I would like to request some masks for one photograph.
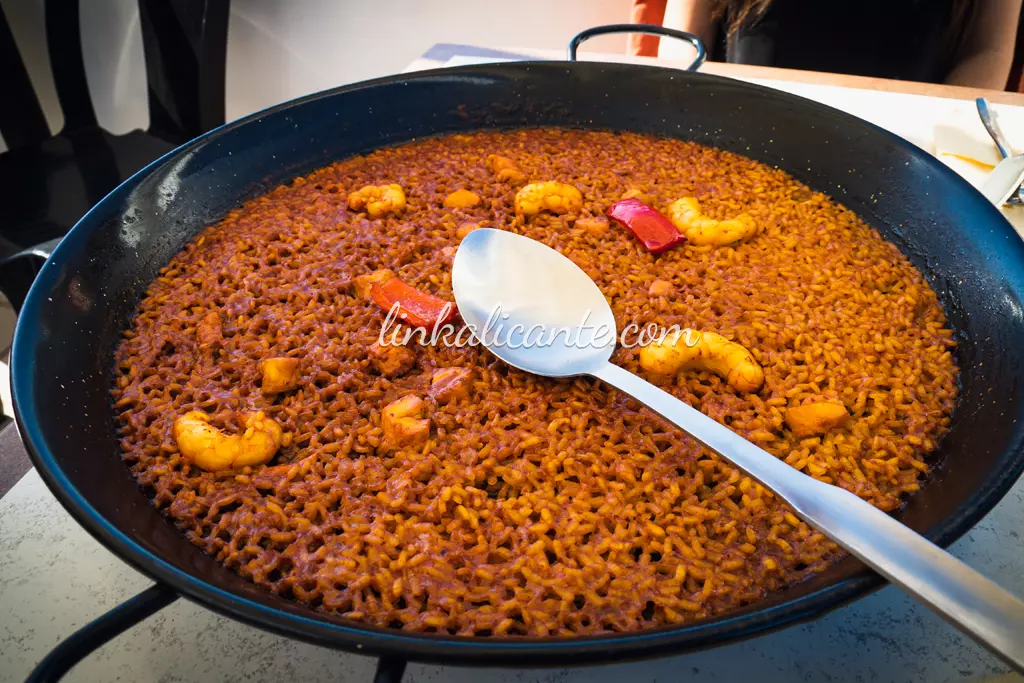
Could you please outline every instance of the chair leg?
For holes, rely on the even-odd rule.
[[[55,86],[65,122],[62,132],[66,133],[98,125],[90,95],[85,70],[80,26],[79,3],[50,0],[45,3],[45,26],[48,52]]]
[[[140,17],[147,73],[151,134],[173,142],[182,143],[224,123],[225,111],[224,103],[228,22],[230,6],[227,0],[139,0]]]

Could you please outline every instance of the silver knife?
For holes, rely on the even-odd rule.
[[[983,185],[979,188],[983,195],[998,208],[1004,205],[1011,196],[1015,194],[1024,179],[1024,154],[1003,159],[989,175]]]

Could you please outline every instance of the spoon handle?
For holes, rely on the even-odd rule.
[[[742,470],[787,502],[802,519],[1003,658],[1019,671],[1024,671],[1024,603],[934,544],[852,493],[803,474],[677,398],[618,366],[607,363],[592,374],[633,397],[691,435],[704,445]]]

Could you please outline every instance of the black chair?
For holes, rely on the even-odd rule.
[[[0,7],[0,72],[3,76],[4,97],[0,100],[0,132],[9,150],[0,155],[0,287],[17,311],[49,250],[88,209],[129,176],[158,157],[198,135],[224,123],[225,77],[229,0],[138,0],[146,68],[150,124],[148,130],[136,130],[117,136],[98,126],[85,75],[77,0],[48,0],[45,4],[45,31],[53,78],[65,122],[62,130],[52,137],[3,11]]]

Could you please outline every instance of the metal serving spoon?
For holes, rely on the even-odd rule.
[[[539,242],[502,230],[478,229],[464,238],[453,261],[453,290],[461,316],[484,346],[505,362],[522,370],[549,377],[594,376],[629,394],[767,487],[790,505],[798,516],[1020,670],[1024,672],[1024,603],[937,546],[853,494],[803,474],[656,386],[609,362],[617,341],[616,323],[609,304],[594,282],[569,259]]]

